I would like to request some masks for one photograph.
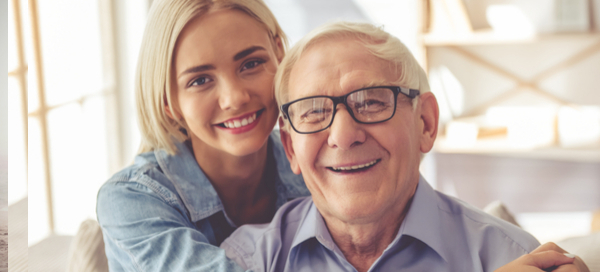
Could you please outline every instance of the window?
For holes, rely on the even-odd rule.
[[[11,0],[8,3],[8,60],[7,105],[2,108],[7,108],[8,112],[8,118],[2,118],[8,121],[7,125],[9,133],[8,138],[10,145],[8,145],[8,150],[1,150],[3,160],[7,159],[7,155],[11,158],[10,163],[11,170],[8,174],[9,187],[8,204],[10,205],[26,197],[27,193],[27,107],[26,103],[27,91],[27,80],[28,70],[24,44],[26,43],[23,29],[27,28],[27,24],[22,19],[27,11],[27,1]],[[1,162],[8,164],[8,160]]]
[[[29,60],[30,68],[27,97],[26,110],[21,116],[26,141],[23,148],[27,156],[28,204],[29,246],[53,234],[74,235],[83,219],[96,219],[95,208],[97,191],[110,176],[132,160],[137,144],[135,131],[127,130],[133,126],[133,70],[135,66],[129,60],[130,56],[136,57],[147,10],[147,0],[125,1],[100,0],[94,1],[65,0],[57,1],[43,1],[29,0],[27,18],[30,22],[31,38]],[[123,19],[117,10],[121,9],[132,10],[142,10],[143,16]],[[128,16],[140,16],[138,13],[124,13]],[[123,82],[132,83],[126,84],[118,80],[122,77],[126,77]],[[132,30],[137,34],[127,36]],[[119,54],[124,55],[122,59],[116,58]],[[119,21],[119,28],[115,27]]]

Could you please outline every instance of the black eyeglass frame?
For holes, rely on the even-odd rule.
[[[411,89],[398,86],[375,86],[371,87],[368,87],[355,90],[347,94],[340,96],[335,97],[322,95],[306,97],[294,100],[285,104],[281,105],[280,109],[284,118],[289,122],[291,126],[297,133],[302,134],[310,134],[319,132],[325,130],[330,127],[334,119],[337,112],[337,105],[341,103],[345,105],[350,115],[354,120],[355,122],[363,124],[372,124],[381,123],[390,120],[395,115],[397,103],[397,98],[399,93],[405,94],[408,98],[413,99],[419,95],[420,95],[420,91],[416,89]],[[352,109],[348,106],[347,101],[347,97],[356,92],[371,89],[376,89],[379,88],[385,88],[391,90],[394,94],[394,109],[390,117],[386,119],[378,121],[372,122],[365,122],[361,121],[356,118]],[[310,132],[301,132],[296,129],[291,121],[289,117],[288,110],[290,105],[296,102],[309,99],[318,98],[324,98],[322,97],[331,99],[333,102],[333,113],[329,124],[322,129]]]

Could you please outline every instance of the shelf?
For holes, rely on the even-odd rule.
[[[499,34],[490,29],[461,34],[453,33],[427,33],[422,36],[422,41],[425,46],[453,46],[476,45],[514,44],[521,44],[541,41],[558,40],[570,39],[575,40],[584,40],[596,39],[600,40],[600,32],[559,33],[547,34],[538,34],[530,36],[510,36]]]
[[[474,145],[467,147],[454,146],[447,141],[445,137],[440,135],[437,139],[434,146],[434,151],[440,153],[482,154],[507,156],[523,158],[556,160],[589,163],[600,163],[600,145],[596,145],[588,148],[564,148],[555,145],[535,148],[522,148],[516,147],[503,138],[496,138],[481,140],[477,140]]]

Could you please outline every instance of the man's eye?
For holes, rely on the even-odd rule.
[[[385,102],[384,102],[377,100],[369,100],[365,102],[365,105],[370,106],[385,106]]]
[[[356,103],[355,102],[354,107],[358,112],[362,112],[371,113],[386,110],[388,107],[387,103],[377,100],[364,100],[366,101]]]
[[[246,62],[242,67],[242,71],[255,68],[256,67],[266,62],[262,60],[254,60],[252,61]]]
[[[314,109],[306,111],[304,114],[301,115],[301,120],[304,122],[320,122],[324,120],[328,116],[331,111],[326,109]]]
[[[385,104],[386,103],[376,100],[366,100],[364,101],[355,103],[355,107],[358,108],[370,107],[375,106],[384,106]]]

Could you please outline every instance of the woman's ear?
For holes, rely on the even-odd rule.
[[[419,98],[420,108],[419,112],[420,116],[420,122],[421,126],[419,127],[420,139],[420,150],[423,154],[429,152],[432,148],[437,135],[438,130],[439,112],[437,101],[433,93],[429,92],[420,95]]]
[[[181,120],[181,114],[178,113],[176,108],[174,104],[173,110],[171,110],[171,108],[169,105],[166,95],[163,96],[164,105],[164,109],[167,116],[176,121]]]
[[[164,107],[165,113],[166,111],[167,116],[174,120],[179,120],[179,118],[176,118],[174,114],[172,112],[170,107],[168,106],[170,105],[165,104]]]

